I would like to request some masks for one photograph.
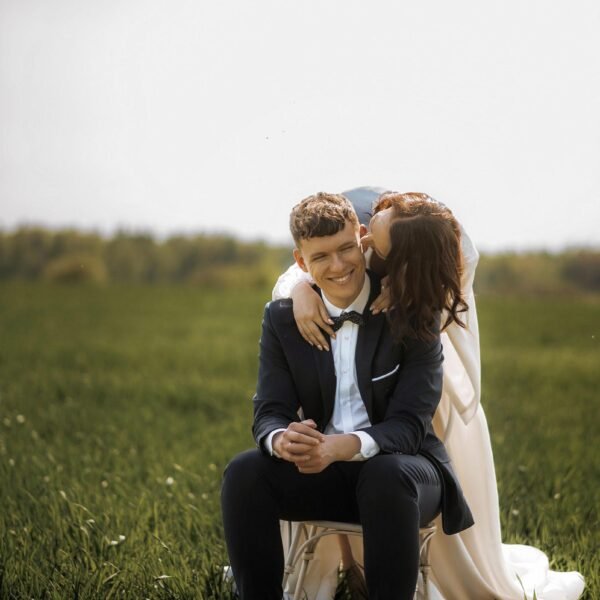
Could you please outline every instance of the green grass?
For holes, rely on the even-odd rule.
[[[254,388],[261,314],[268,292],[238,290],[224,293],[181,287],[55,287],[38,284],[5,284],[0,287],[0,598],[228,598],[220,582],[220,566],[227,563],[218,508],[221,471],[231,456],[251,445],[251,395]],[[600,302],[587,300],[560,301],[481,298],[479,304],[484,364],[483,399],[493,435],[505,541],[532,543],[548,553],[554,568],[582,570],[588,582],[587,599],[600,596],[598,522],[600,500],[598,392],[600,361]]]
[[[499,488],[503,537],[506,541],[531,544],[541,548],[549,555],[551,567],[561,570],[579,570],[586,578],[587,587],[586,598],[600,598],[600,531],[599,527],[600,491],[600,302],[592,300],[545,300],[488,298],[480,303],[483,370],[483,398],[491,432]]]

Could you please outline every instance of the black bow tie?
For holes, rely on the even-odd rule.
[[[344,312],[338,317],[331,317],[333,323],[332,327],[335,332],[340,329],[345,321],[349,321],[356,324],[360,326],[364,324],[364,320],[363,315],[355,311],[348,312]]]

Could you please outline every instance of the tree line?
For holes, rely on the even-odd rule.
[[[0,280],[40,280],[65,283],[183,283],[218,287],[270,286],[277,275],[291,263],[291,247],[270,245],[262,241],[243,241],[229,235],[217,234],[176,235],[160,240],[150,234],[121,231],[109,237],[71,229],[51,230],[41,227],[24,227],[11,231],[0,231]],[[476,291],[504,293],[539,293],[600,292],[600,248],[570,249],[558,254],[545,252],[490,254],[481,256],[476,279]]]
[[[289,249],[271,246],[263,242],[245,242],[228,235],[202,234],[172,236],[162,241],[149,234],[120,231],[109,237],[71,229],[51,230],[40,227],[23,227],[10,232],[0,230],[0,280],[40,280],[69,283],[87,282],[92,283],[180,283],[228,285],[238,282],[243,285],[261,285],[272,278],[272,272],[281,269],[289,258]]]

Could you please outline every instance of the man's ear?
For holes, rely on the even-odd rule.
[[[305,262],[301,252],[298,248],[294,248],[293,253],[293,255],[297,265],[305,272],[309,272]]]
[[[363,224],[360,224],[359,229],[359,235],[361,238],[367,235],[368,231],[367,227]]]

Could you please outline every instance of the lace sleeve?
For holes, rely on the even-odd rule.
[[[305,281],[312,284],[313,281],[310,275],[302,270],[295,262],[279,277],[272,291],[272,299],[275,300],[283,298],[290,298],[293,288],[300,282]]]

